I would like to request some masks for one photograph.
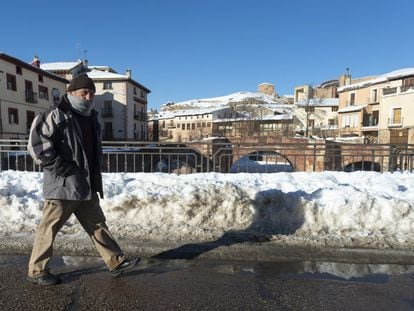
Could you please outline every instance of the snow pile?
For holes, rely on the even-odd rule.
[[[404,248],[414,248],[414,175],[409,173],[341,172],[306,173],[291,173],[252,174],[248,173],[230,174],[209,173],[185,175],[172,175],[161,173],[138,173],[104,174],[105,199],[100,201],[111,230],[117,237],[139,241],[176,241],[217,239],[227,232],[257,234],[280,239],[319,240],[329,240],[329,246],[340,246],[357,241],[369,241],[362,247],[388,247],[383,243]],[[0,173],[0,220],[3,236],[32,236],[41,217],[42,197],[41,191],[42,173],[5,171]],[[73,215],[59,235],[66,237],[87,237]]]

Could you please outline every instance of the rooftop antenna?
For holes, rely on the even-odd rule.
[[[346,68],[347,74],[347,76],[350,76],[350,71],[348,67]]]
[[[84,52],[84,60],[88,59],[86,57],[88,50],[85,49]]]
[[[80,43],[78,43],[76,44],[77,50],[77,59],[80,59]]]

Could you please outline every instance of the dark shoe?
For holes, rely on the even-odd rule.
[[[110,271],[112,275],[112,276],[116,277],[122,274],[131,270],[140,260],[140,258],[136,257],[134,258],[129,260],[125,260],[119,265]]]
[[[38,276],[32,276],[34,277],[29,276],[28,275],[27,280],[32,283],[38,284],[44,286],[60,284],[60,279],[58,276],[48,273]]]

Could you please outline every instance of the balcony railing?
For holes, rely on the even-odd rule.
[[[25,98],[26,102],[31,103],[36,103],[38,102],[37,93],[32,92],[34,91],[26,90],[25,93]]]
[[[400,118],[388,118],[388,127],[402,127],[403,125],[403,119],[402,117]]]
[[[142,112],[134,112],[134,119],[141,121],[146,121],[146,114]]]

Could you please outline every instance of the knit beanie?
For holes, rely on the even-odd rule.
[[[68,91],[75,91],[75,90],[84,88],[94,90],[92,91],[96,91],[95,85],[92,79],[91,79],[86,75],[88,74],[79,74],[71,80],[69,85],[68,87]]]

